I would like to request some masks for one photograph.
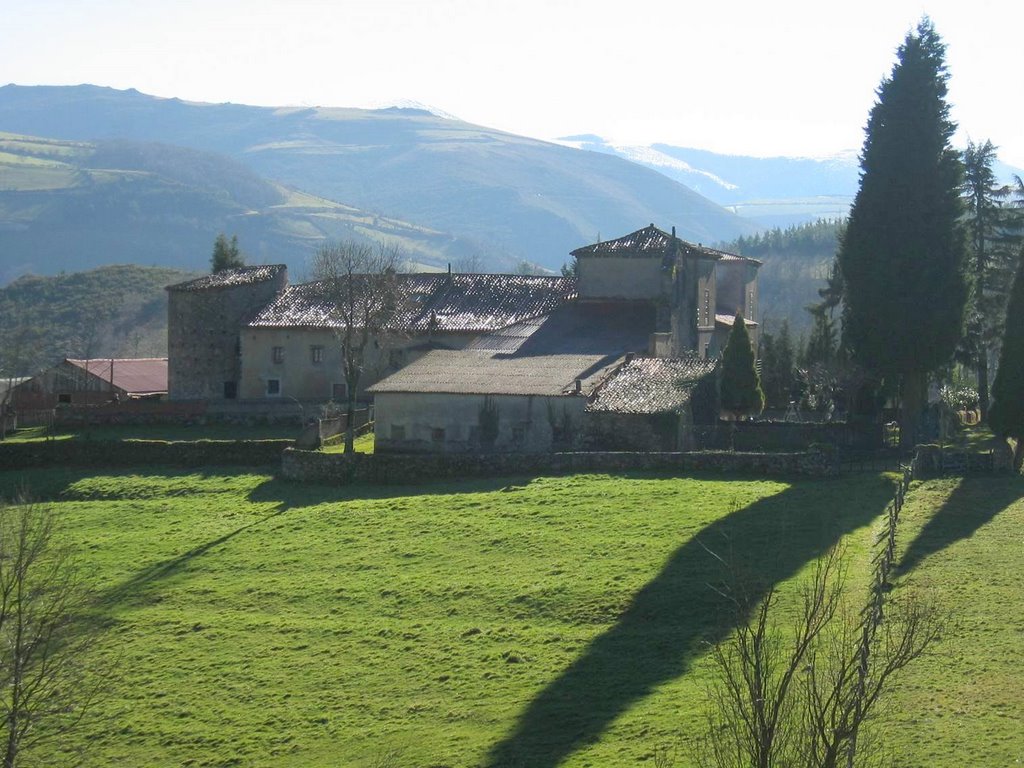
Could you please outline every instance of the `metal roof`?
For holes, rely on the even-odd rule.
[[[188,292],[220,289],[263,282],[275,278],[281,271],[287,269],[285,264],[249,266],[224,270],[192,280],[166,287],[166,290]]]
[[[391,326],[404,331],[424,331],[481,333],[501,328],[520,321],[546,314],[576,295],[575,282],[572,278],[491,274],[417,274],[398,274],[400,311]],[[327,283],[313,282],[289,287],[248,323],[249,327],[300,327],[333,328],[342,325],[334,313]]]
[[[589,355],[567,355],[517,356],[478,350],[438,351],[431,352],[368,389],[369,393],[441,393],[458,394],[559,396],[575,394],[575,380],[581,379],[581,395],[588,396],[621,360],[621,356]]]
[[[714,373],[717,362],[692,356],[683,358],[656,358],[648,357],[636,358],[626,363],[601,386],[587,406],[587,410],[593,412],[611,412],[635,414],[649,414],[681,411],[689,402],[694,386],[704,378]]]
[[[647,302],[596,302],[572,301],[539,318],[512,324],[477,339],[464,350],[431,352],[370,388],[371,393],[398,392],[529,395],[574,395],[576,379],[581,379],[580,395],[589,395],[621,362],[627,353],[645,350],[655,326],[655,309]]]
[[[66,363],[81,369],[107,382],[112,382],[113,386],[124,391],[129,395],[148,395],[166,393],[168,389],[168,358],[145,358],[123,359],[98,358],[89,360],[73,359],[65,359]]]

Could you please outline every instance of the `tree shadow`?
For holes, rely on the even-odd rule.
[[[904,574],[916,567],[923,559],[973,535],[976,531],[1016,501],[1024,497],[1024,482],[1019,478],[968,477],[964,478],[908,546],[898,566],[898,572]]]
[[[558,477],[558,473],[535,472],[497,477],[455,480],[447,478],[413,484],[369,484],[355,483],[347,485],[300,483],[275,477],[262,483],[249,492],[246,499],[251,502],[276,503],[280,511],[323,504],[394,499],[413,496],[438,496],[522,490],[538,479]],[[660,478],[675,476],[671,473],[661,472],[628,471],[611,473],[595,471],[570,474],[614,475],[625,479]],[[711,474],[707,476],[721,481],[722,476]]]
[[[218,546],[227,542],[244,532],[282,515],[285,510],[279,509],[272,513],[207,542],[197,546],[179,555],[160,561],[137,572],[127,579],[99,594],[94,601],[96,606],[108,610],[120,605],[144,604],[148,601],[145,593],[146,589],[156,583],[168,580],[183,572],[191,562]]]
[[[594,742],[617,717],[658,686],[682,675],[710,644],[725,639],[737,621],[726,599],[711,586],[730,579],[718,557],[727,550],[728,562],[759,566],[750,596],[756,603],[772,585],[791,577],[847,533],[870,522],[882,512],[894,493],[892,483],[883,479],[870,486],[861,478],[802,482],[718,520],[676,550],[659,573],[637,593],[614,627],[595,639],[577,659],[531,701],[511,732],[491,750],[487,761],[491,768],[528,765],[532,768],[554,768],[577,749]]]

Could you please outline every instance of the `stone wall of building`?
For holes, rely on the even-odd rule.
[[[658,300],[664,293],[662,261],[661,253],[649,258],[627,257],[620,258],[589,256],[578,259],[578,290],[581,299]]]
[[[168,397],[173,400],[202,399],[224,399],[227,395],[237,397],[240,380],[240,333],[243,323],[259,309],[267,305],[287,284],[287,271],[281,268],[271,279],[239,285],[192,290],[169,289],[168,316]]]

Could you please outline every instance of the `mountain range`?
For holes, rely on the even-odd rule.
[[[0,130],[7,133],[0,160],[0,271],[7,280],[27,268],[47,272],[92,266],[105,250],[110,259],[191,268],[202,266],[217,231],[237,232],[243,248],[258,259],[282,261],[299,270],[322,238],[350,235],[398,241],[418,264],[442,268],[446,262],[475,258],[496,269],[523,261],[552,270],[562,266],[570,250],[605,236],[615,236],[652,222],[676,227],[681,237],[698,242],[725,241],[756,230],[757,226],[659,172],[606,153],[588,152],[473,125],[418,109],[271,108],[229,104],[199,104],[94,86],[46,87],[0,87]],[[153,217],[161,197],[168,201],[169,217],[161,223]],[[50,181],[39,181],[40,165],[50,164]]]

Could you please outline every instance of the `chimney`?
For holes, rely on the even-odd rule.
[[[673,225],[671,233],[673,240],[676,239],[676,227],[674,226]]]
[[[575,378],[575,394],[582,394],[582,378]]]
[[[634,357],[634,353],[630,352],[626,354],[625,359],[625,364],[629,364],[633,361]]]

